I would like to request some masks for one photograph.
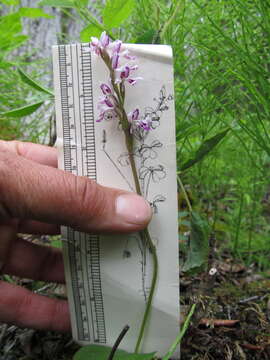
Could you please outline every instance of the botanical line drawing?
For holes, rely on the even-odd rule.
[[[167,200],[163,194],[154,194],[150,200],[150,191],[151,185],[159,182],[166,178],[166,169],[164,165],[159,163],[159,159],[158,155],[163,146],[162,142],[157,139],[148,141],[149,130],[137,126],[132,129],[132,133],[136,140],[136,144],[133,155],[136,159],[136,164],[142,191],[144,198],[148,200],[153,210],[153,214],[157,214],[159,205]],[[169,102],[173,100],[173,97],[170,93],[167,97],[165,85],[163,85],[159,92],[159,96],[152,99],[156,106],[148,106],[144,108],[142,119],[140,121],[147,127],[149,127],[153,130],[157,129],[160,125],[163,113],[169,109]],[[131,236],[136,239],[140,253],[141,275],[141,292],[146,302],[150,288],[147,283],[147,260],[150,251],[146,245],[145,241],[140,238],[140,234]],[[121,169],[130,165],[129,156],[127,152],[122,153],[114,160],[111,154],[107,151],[106,146],[108,142],[105,130],[103,130],[102,149],[107,158],[112,164],[116,170],[124,180],[132,192],[134,188]],[[130,258],[132,254],[128,247],[130,238],[126,243],[123,252],[123,258]],[[114,113],[114,116],[108,116],[105,120],[112,120],[118,117]]]

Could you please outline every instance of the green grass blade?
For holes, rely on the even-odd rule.
[[[0,114],[0,116],[7,117],[23,117],[31,114],[37,110],[42,104],[43,106],[44,101],[42,101],[29,105],[25,106],[9,111],[5,112]]]
[[[54,96],[54,93],[50,90],[45,88],[39,84],[35,81],[21,69],[19,67],[18,71],[21,78],[23,82],[24,82],[30,86],[38,91],[43,92],[49,95]]]

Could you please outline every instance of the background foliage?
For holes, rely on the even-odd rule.
[[[1,2],[0,39],[0,137],[6,139],[20,139],[50,143],[54,142],[53,124],[54,118],[52,94],[47,89],[52,83],[51,69],[48,65],[50,59],[36,49],[22,51],[24,45],[31,40],[32,32],[25,33],[24,20],[52,22],[61,19],[61,26],[57,36],[58,42],[88,41],[90,36],[97,36],[104,30],[108,31],[112,38],[120,38],[126,42],[171,44],[174,52],[175,70],[175,87],[178,165],[179,173],[179,236],[185,271],[200,268],[207,260],[209,234],[215,234],[214,247],[231,249],[235,255],[250,264],[254,263],[263,270],[270,266],[267,254],[270,249],[269,234],[269,186],[270,146],[269,137],[270,53],[269,49],[270,23],[270,0],[177,0],[107,0],[105,7],[104,1],[48,0],[31,2],[31,8],[22,6],[20,0],[6,0]],[[75,22],[79,31],[70,36],[69,28]]]

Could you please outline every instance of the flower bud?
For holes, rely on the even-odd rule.
[[[104,48],[108,46],[110,41],[109,38],[109,36],[105,33],[107,32],[103,31],[100,38],[100,42],[102,46],[103,48],[104,46]]]

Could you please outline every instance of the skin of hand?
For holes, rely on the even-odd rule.
[[[0,269],[1,273],[37,280],[60,283],[64,283],[64,268],[61,250],[55,248],[35,244],[19,237],[18,233],[59,235],[61,225],[67,225],[78,230],[90,233],[127,233],[142,230],[150,221],[152,214],[149,204],[141,197],[136,194],[113,188],[104,187],[85,177],[75,176],[61,170],[57,169],[57,150],[53,148],[36,144],[16,141],[0,141]],[[36,294],[22,287],[0,280],[0,322],[38,329],[47,329],[57,331],[70,331],[70,321],[68,305],[67,301],[50,298]]]

